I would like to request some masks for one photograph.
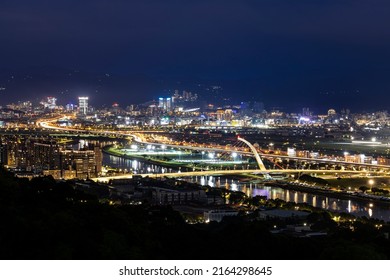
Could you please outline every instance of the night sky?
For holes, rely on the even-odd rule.
[[[36,67],[58,67],[94,73],[108,73],[125,77],[143,75],[153,78],[177,80],[209,81],[223,85],[225,94],[236,99],[253,99],[264,101],[266,105],[296,109],[304,107],[320,108],[332,106],[336,108],[350,108],[358,110],[388,109],[390,97],[390,1],[384,0],[203,0],[192,1],[178,0],[82,0],[33,0],[2,0],[0,10],[0,69],[24,69]],[[129,93],[118,93],[118,98],[133,98]],[[152,96],[159,92],[146,92]]]

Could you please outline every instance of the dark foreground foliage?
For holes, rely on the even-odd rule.
[[[94,197],[75,190],[66,182],[56,182],[49,177],[35,179],[31,181],[13,178],[11,174],[1,170],[0,180],[0,259],[385,259],[390,257],[390,248],[389,241],[383,238],[376,229],[363,224],[354,231],[343,228],[336,228],[328,237],[310,238],[299,238],[286,235],[270,234],[267,222],[254,221],[249,222],[239,217],[228,219],[220,223],[190,225],[185,223],[180,214],[168,207],[124,206],[112,206],[100,203]]]

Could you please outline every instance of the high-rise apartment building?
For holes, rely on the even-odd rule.
[[[32,172],[36,174],[52,175],[56,179],[64,178],[69,179],[75,178],[84,179],[91,177],[96,177],[102,170],[102,148],[98,145],[92,145],[78,150],[70,149],[63,144],[58,142],[54,139],[45,139],[25,136],[11,136],[6,139],[0,139],[0,164],[12,166],[15,170]]]
[[[0,138],[0,163],[1,167],[3,165],[7,165],[8,163],[8,149],[7,144],[2,142]]]

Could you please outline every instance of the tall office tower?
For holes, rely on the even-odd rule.
[[[170,98],[166,98],[166,111],[171,111],[172,109],[172,99]]]
[[[164,98],[160,97],[159,100],[158,108],[159,106],[159,108],[163,108],[164,106]]]
[[[161,108],[163,111],[168,112],[166,111],[171,111],[173,109],[173,105],[172,98],[168,97],[169,98],[164,98],[160,97],[159,99],[158,108]]]
[[[86,97],[78,97],[79,103],[79,113],[85,115],[87,114],[88,110],[88,99],[90,98]]]

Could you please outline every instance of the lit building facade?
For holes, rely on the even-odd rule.
[[[89,98],[87,97],[78,97],[79,105],[78,103],[79,107],[79,113],[83,115],[86,115],[88,112],[88,104]]]
[[[169,98],[164,98],[160,97],[159,100],[158,107],[162,110],[166,112],[171,111],[173,109],[173,105],[172,98],[168,97]]]
[[[55,139],[46,139],[31,137],[21,137],[15,136],[3,140],[0,144],[1,165],[6,165],[21,172],[25,171],[37,174],[51,175],[56,179],[71,179],[73,178],[84,179],[98,176],[102,169],[102,151],[100,146],[89,146],[79,150],[68,149],[63,144],[59,144]]]

